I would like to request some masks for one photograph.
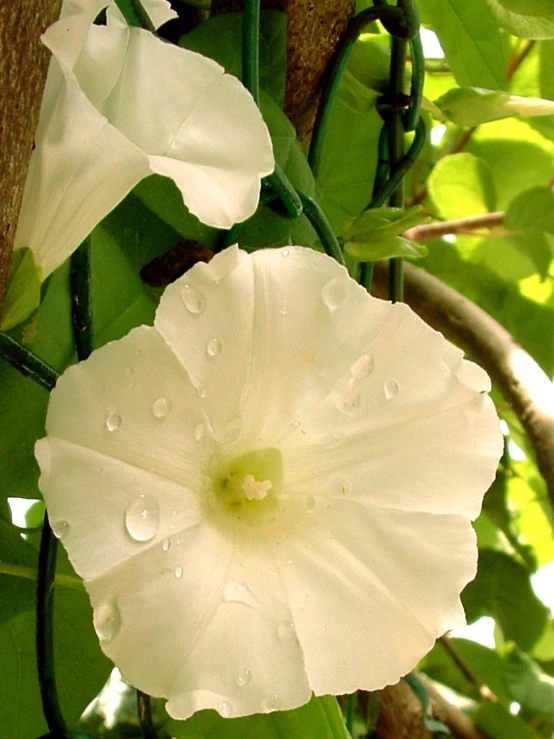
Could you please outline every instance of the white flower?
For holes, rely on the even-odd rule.
[[[470,520],[477,516],[501,454],[502,440],[486,374],[405,306],[373,299],[330,258],[299,246],[247,254],[234,247],[193,268],[164,292],[153,327],[140,327],[65,372],[52,393],[46,424],[48,436],[36,444],[47,511],[90,595],[102,648],[132,684],[151,695],[167,697],[169,714],[184,719],[199,709],[214,708],[226,717],[296,707],[316,695],[378,689],[407,673],[445,631],[465,621],[458,594],[476,571],[476,543]]]
[[[65,4],[61,19],[47,30],[42,39],[53,53],[16,236],[16,247],[31,247],[43,278],[53,271],[140,180],[154,172],[174,179],[190,211],[206,224],[224,229],[249,217],[257,208],[261,178],[273,170],[274,163],[270,136],[254,101],[244,87],[213,60],[166,43],[147,32],[121,23],[114,7],[108,9],[108,26],[91,25],[99,10],[110,3],[105,0],[82,1]],[[168,16],[162,9],[154,16],[160,21]]]

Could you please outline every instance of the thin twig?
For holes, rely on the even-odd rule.
[[[404,234],[405,238],[415,241],[420,241],[431,238],[438,238],[445,235],[460,234],[465,234],[470,233],[479,229],[489,229],[497,226],[502,225],[505,215],[505,211],[496,211],[490,213],[453,220],[421,225],[410,228]]]
[[[439,639],[439,640],[451,658],[468,681],[472,683],[477,689],[481,698],[493,702],[497,702],[497,698],[488,685],[479,679],[468,664],[464,659],[457,648],[449,637],[445,635]]]

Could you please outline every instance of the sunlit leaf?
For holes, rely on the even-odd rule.
[[[505,659],[503,674],[506,685],[513,699],[526,709],[535,714],[547,716],[554,716],[554,679],[541,670],[538,664],[518,648],[514,648]]]

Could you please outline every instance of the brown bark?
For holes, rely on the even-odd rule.
[[[486,370],[495,384],[511,404],[522,424],[535,451],[538,467],[546,483],[551,504],[554,508],[554,391],[551,381],[535,361],[496,320],[471,301],[435,277],[412,265],[405,263],[405,302],[430,325],[441,332],[473,358]],[[387,266],[381,261],[375,268],[375,293],[381,297],[387,297]]]
[[[23,190],[39,116],[41,99],[48,67],[49,53],[40,41],[40,36],[59,15],[60,0],[0,0],[0,192],[2,196],[0,200],[0,315],[5,292],[7,278]]]
[[[402,680],[396,685],[390,686],[381,691],[379,717],[376,732],[378,739],[432,739],[433,734],[427,730],[422,722],[422,708],[419,700],[407,683]],[[418,679],[423,683],[430,697],[430,717],[440,721],[450,728],[454,739],[486,739],[475,726],[469,717],[457,708],[448,703],[425,679],[422,675],[418,675]]]
[[[287,41],[287,73],[286,96],[284,109],[296,129],[299,140],[304,144],[309,141],[316,113],[325,70],[354,10],[354,0],[262,0],[261,8],[279,10],[287,13],[288,18]],[[212,13],[223,13],[242,9],[242,0],[212,0]]]

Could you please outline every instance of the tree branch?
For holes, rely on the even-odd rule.
[[[397,685],[385,687],[380,693],[379,716],[376,733],[378,739],[432,739],[433,735],[422,723],[422,706],[416,695],[405,681],[401,680]],[[443,723],[450,728],[454,739],[486,739],[483,735],[475,726],[469,717],[456,707],[447,702],[438,692],[419,672],[416,677],[423,683],[429,695],[431,717]]]
[[[16,0],[0,2],[0,89],[2,93],[0,100],[0,192],[3,196],[0,200],[0,315],[5,292],[18,215],[40,110],[40,105],[48,67],[49,53],[40,41],[40,36],[59,15],[60,0]]]
[[[503,224],[505,213],[504,211],[497,211],[481,215],[452,220],[420,225],[411,228],[404,232],[403,236],[411,240],[416,241],[424,240],[430,238],[437,238],[445,235],[456,234],[467,234],[479,229],[488,228],[490,229]]]
[[[535,361],[498,322],[470,300],[432,275],[410,264],[405,264],[405,302],[430,325],[441,332],[473,358],[487,371],[492,380],[511,404],[523,426],[535,451],[538,467],[545,481],[551,505],[554,509],[554,389],[551,381]],[[387,297],[387,266],[383,261],[375,264],[374,277],[375,293],[380,297]]]

